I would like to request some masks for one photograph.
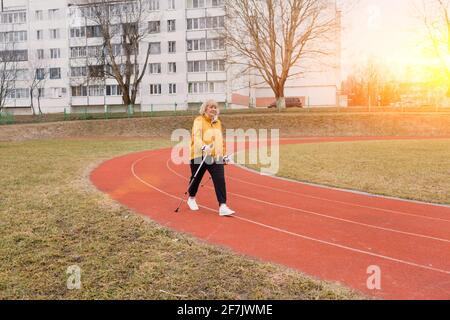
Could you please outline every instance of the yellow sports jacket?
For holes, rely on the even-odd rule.
[[[213,123],[209,117],[204,115],[197,117],[194,121],[192,130],[191,151],[191,160],[197,158],[202,157],[202,151],[201,149],[203,145],[207,145],[214,144],[213,148],[209,154],[215,158],[223,157],[226,153],[226,149],[225,142],[223,138],[222,125],[220,120],[218,120]]]

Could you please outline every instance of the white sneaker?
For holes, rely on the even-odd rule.
[[[194,211],[198,211],[199,209],[199,208],[196,202],[195,198],[193,198],[189,197],[187,201],[188,207],[189,205],[190,210]]]
[[[225,204],[222,204],[219,209],[219,215],[222,216],[229,216],[234,214],[236,212],[232,210]]]

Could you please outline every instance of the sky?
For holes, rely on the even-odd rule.
[[[423,26],[412,0],[360,0],[357,6],[345,14],[343,18],[342,45],[342,64],[344,77],[351,72],[355,64],[359,64],[370,57],[382,62],[394,73],[403,76],[408,65],[417,65],[423,61],[420,44],[424,42],[419,30],[423,30]]]

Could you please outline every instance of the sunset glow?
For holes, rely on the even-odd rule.
[[[430,76],[427,70],[439,69],[442,63],[433,50],[427,34],[427,30],[420,16],[419,7],[420,1],[410,0],[397,0],[393,1],[385,0],[363,0],[344,17],[343,36],[343,73],[348,75],[356,64],[364,63],[369,58],[374,59],[387,67],[391,73],[403,80],[407,77],[411,77],[409,70],[415,69],[414,78],[426,78]],[[445,58],[447,65],[450,65],[450,54]],[[440,73],[436,71],[436,76]]]

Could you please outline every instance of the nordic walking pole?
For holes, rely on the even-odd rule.
[[[203,156],[203,152],[202,150],[202,155],[203,159],[199,167],[193,177],[192,177],[187,189],[187,190],[184,194],[185,197],[188,194],[189,190],[196,178],[201,169],[205,162],[207,158],[207,154],[206,156]],[[177,213],[179,212],[182,202],[183,204],[184,199],[182,198],[178,206],[174,212]],[[211,150],[213,148],[213,144],[211,144],[210,146]]]

